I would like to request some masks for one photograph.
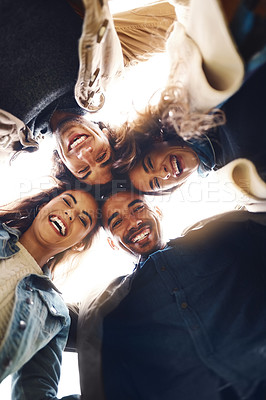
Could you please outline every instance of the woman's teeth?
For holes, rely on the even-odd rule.
[[[63,236],[65,236],[66,232],[66,228],[63,222],[59,218],[55,216],[51,216],[49,219],[50,221],[59,233]]]
[[[76,137],[73,142],[72,142],[70,146],[70,150],[71,150],[83,142],[87,139],[87,136],[85,135],[81,135],[83,136]]]
[[[133,238],[132,241],[134,243],[136,243],[142,240],[149,235],[150,231],[150,229],[146,228],[148,229],[146,229],[141,233]]]
[[[178,175],[179,175],[181,171],[180,171],[178,163],[176,156],[171,156],[171,164],[173,172],[173,174],[177,176]]]

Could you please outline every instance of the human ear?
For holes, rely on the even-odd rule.
[[[162,220],[163,215],[161,209],[157,206],[155,206],[154,209],[156,213],[160,220]]]
[[[107,128],[103,128],[102,131],[103,133],[107,135],[109,132]]]
[[[114,250],[119,250],[119,247],[116,245],[111,237],[107,237],[107,241],[110,247]]]
[[[85,243],[82,241],[79,242],[70,248],[74,251],[79,252],[83,251],[85,247]]]

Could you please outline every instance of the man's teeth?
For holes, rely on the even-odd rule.
[[[83,136],[76,137],[73,142],[72,142],[70,146],[70,150],[71,150],[77,146],[81,143],[86,140],[87,136],[85,135],[81,135]]]
[[[58,217],[54,216],[52,216],[51,215],[50,220],[53,225],[62,236],[65,236],[66,232],[66,228],[62,221]]]
[[[174,174],[176,175],[180,174],[180,171],[178,166],[177,159],[174,155],[171,159],[171,163],[173,171]]]
[[[136,243],[142,240],[149,235],[150,231],[151,230],[147,229],[145,230],[141,233],[133,238],[132,241],[134,243]]]

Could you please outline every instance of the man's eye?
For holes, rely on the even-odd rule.
[[[63,198],[64,203],[68,205],[70,208],[71,204],[66,198],[65,198]]]
[[[100,162],[104,160],[106,158],[106,154],[108,153],[105,152],[101,154],[96,160],[96,162]]]
[[[87,223],[86,219],[85,219],[81,217],[79,217],[79,218],[81,222],[85,228],[87,227]]]
[[[113,229],[119,226],[122,221],[123,220],[119,219],[115,221],[112,225],[112,229]]]
[[[144,210],[144,206],[142,205],[139,206],[134,209],[134,212],[139,212]]]
[[[150,157],[147,157],[147,161],[148,165],[150,168],[151,169],[153,169],[153,165],[151,160]]]
[[[158,179],[156,178],[154,178],[154,186],[159,189],[160,189],[160,185]]]

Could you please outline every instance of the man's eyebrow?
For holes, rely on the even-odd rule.
[[[118,212],[114,212],[109,218],[107,222],[108,226],[109,226],[112,220],[113,219],[120,214]]]
[[[62,127],[68,123],[77,123],[82,124],[82,120],[76,117],[71,116],[67,116],[61,120],[56,126],[53,130],[54,131],[62,129]]]
[[[100,168],[102,168],[106,166],[112,162],[112,155],[110,155],[110,157],[104,162],[100,165]]]
[[[92,224],[92,219],[91,215],[87,212],[83,210],[82,213],[86,215],[86,217],[87,215],[90,220],[91,226]]]
[[[67,195],[71,197],[75,204],[77,204],[77,202],[75,198],[72,194],[68,193],[65,193],[65,195]]]
[[[145,172],[148,173],[148,169],[144,161],[144,158],[142,161],[142,165]]]
[[[145,203],[143,201],[139,199],[137,199],[133,200],[130,204],[129,202],[128,207],[129,208],[136,204],[137,203]]]

